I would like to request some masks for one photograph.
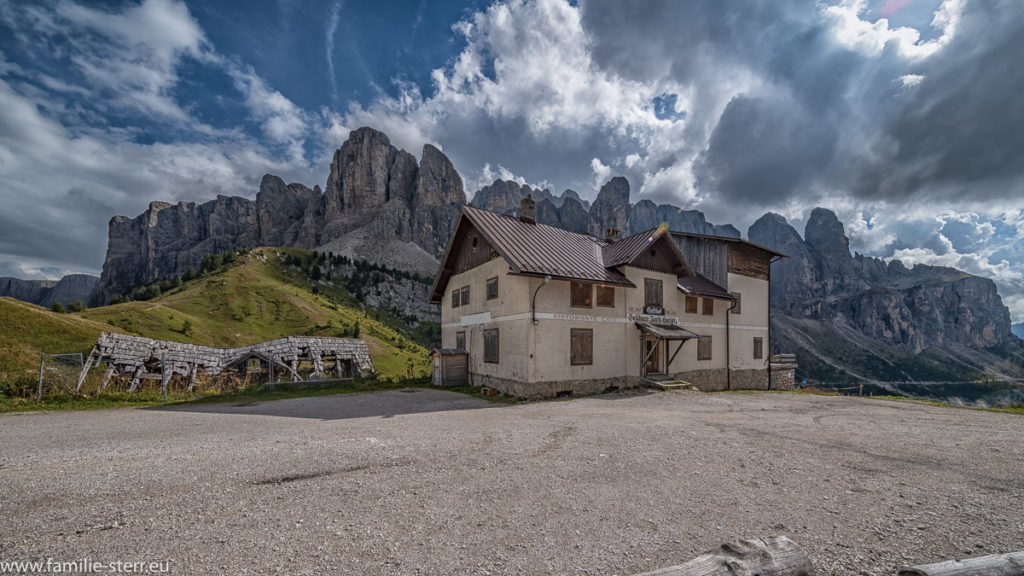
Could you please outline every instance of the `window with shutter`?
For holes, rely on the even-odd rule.
[[[702,307],[702,314],[706,316],[712,316],[714,313],[714,300],[711,298],[703,298]]]
[[[753,359],[763,359],[763,337],[753,337]]]
[[[463,286],[460,291],[460,298],[462,307],[470,303],[470,286]]]
[[[455,346],[456,349],[465,350],[466,346],[465,341],[465,331],[460,331],[456,333]]]
[[[571,299],[570,306],[574,307],[593,308],[593,303],[592,297],[593,291],[593,285],[584,283],[570,282]]]
[[[712,338],[709,336],[702,336],[698,338],[697,355],[697,361],[712,360]]]
[[[460,291],[457,289],[452,291],[451,296],[451,304],[452,308],[456,308],[460,306]]]
[[[499,363],[499,336],[498,329],[489,329],[483,331],[484,345],[484,363]]]
[[[695,296],[686,296],[685,301],[685,312],[689,314],[698,314],[698,303],[699,299]]]
[[[486,284],[486,299],[490,300],[498,298],[498,277],[487,279]]]
[[[599,286],[597,289],[597,306],[602,307],[615,307],[615,291],[614,287],[608,286]]]
[[[593,362],[593,330],[589,329],[571,329],[571,365],[591,365]]]

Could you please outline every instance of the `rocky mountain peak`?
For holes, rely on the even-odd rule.
[[[453,204],[465,204],[466,200],[461,177],[449,159],[437,148],[430,144],[424,144],[416,184],[416,195],[414,199],[414,206],[441,206]]]
[[[629,236],[632,232],[630,226],[630,188],[628,180],[620,175],[608,181],[600,190],[590,209],[591,221],[588,231],[593,236],[603,238],[606,230],[612,228],[619,230],[622,237]]]
[[[844,260],[850,259],[849,240],[845,233],[844,227],[833,211],[824,208],[818,207],[813,209],[806,224],[804,237],[807,244],[823,255]]]

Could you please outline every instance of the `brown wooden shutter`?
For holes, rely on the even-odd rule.
[[[589,329],[571,329],[571,365],[591,365],[593,362],[593,330]]]
[[[706,360],[712,360],[712,338],[709,336],[702,336],[698,338],[697,356],[698,354],[697,360],[701,361]]]

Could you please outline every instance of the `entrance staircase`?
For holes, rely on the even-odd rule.
[[[659,374],[649,374],[642,379],[643,386],[663,390],[697,390],[696,386],[686,381],[674,379],[667,375]]]

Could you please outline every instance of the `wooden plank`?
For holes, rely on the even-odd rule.
[[[783,535],[758,539],[744,540],[723,544],[720,548],[712,550],[684,564],[645,573],[637,576],[731,576],[748,575],[771,576],[814,576],[813,566],[807,555],[791,540]]]
[[[1024,551],[1010,553],[990,555],[962,560],[954,560],[924,565],[905,567],[898,571],[898,576],[1024,576]]]

